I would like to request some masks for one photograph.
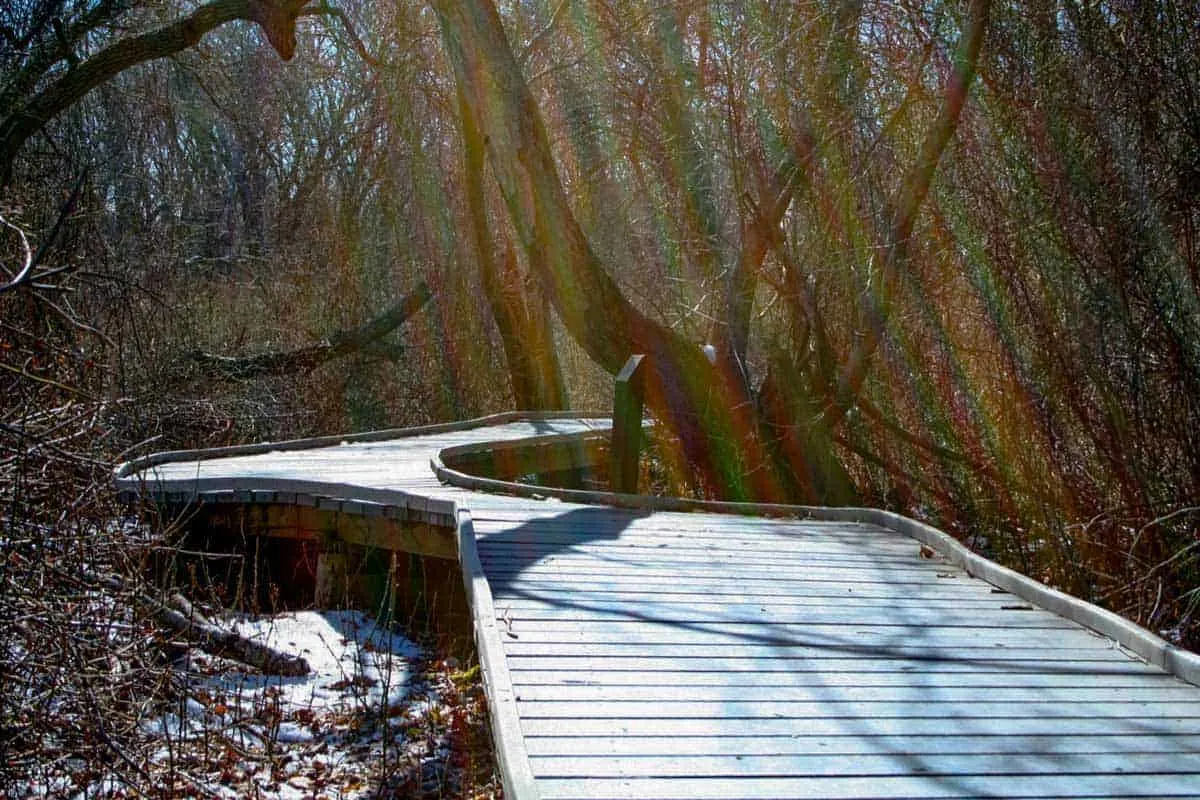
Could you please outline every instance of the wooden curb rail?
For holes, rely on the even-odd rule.
[[[457,528],[461,566],[467,595],[472,612],[474,632],[487,699],[498,764],[506,797],[535,799],[538,794],[517,712],[516,695],[504,654],[491,590],[479,557],[471,513],[460,509],[457,513]]]

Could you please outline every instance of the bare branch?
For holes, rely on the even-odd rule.
[[[377,317],[355,329],[339,332],[316,344],[288,351],[267,353],[244,357],[232,357],[197,351],[188,354],[190,361],[205,371],[227,380],[244,380],[268,374],[281,374],[296,371],[310,371],[324,362],[356,352],[368,351],[380,343],[383,338],[404,323],[421,309],[433,296],[428,284],[422,282],[418,287]]]
[[[23,230],[0,215],[0,223],[14,231],[20,240],[23,253],[22,265],[10,282],[0,287],[0,293],[9,290],[25,282],[33,266],[33,256],[31,247]]]
[[[10,183],[12,166],[18,152],[26,141],[56,116],[72,106],[90,91],[131,66],[177,53],[196,45],[209,31],[235,20],[249,20],[258,23],[281,58],[288,61],[295,52],[295,24],[304,4],[302,0],[213,0],[182,19],[153,31],[119,41],[90,57],[23,103],[14,101],[11,109],[0,123],[0,186]]]
[[[19,376],[25,379],[56,388],[82,398],[96,402],[100,402],[100,399],[82,390],[51,379],[32,374],[25,370],[0,362],[0,368],[6,371]]]
[[[49,235],[39,247],[36,253],[31,254],[28,241],[23,231],[0,216],[0,222],[17,231],[21,239],[25,253],[24,265],[17,275],[7,283],[0,286],[0,294],[16,289],[24,285],[31,285],[37,288],[36,283],[69,270],[69,266],[60,267],[34,274],[34,270],[41,263],[57,239],[66,218],[74,212],[81,194],[86,174],[86,169],[77,180],[70,197],[63,205]]]
[[[872,303],[868,310],[869,324],[864,336],[851,354],[839,376],[834,405],[829,409],[831,425],[836,425],[849,410],[860,391],[870,367],[871,360],[882,338],[889,314],[887,294],[907,267],[909,245],[916,219],[927,195],[938,164],[955,131],[973,79],[989,16],[990,0],[971,0],[968,20],[954,57],[954,70],[947,83],[938,116],[925,135],[919,155],[910,169],[892,207],[894,211],[888,240],[881,248],[881,283],[884,296]]]
[[[307,6],[300,12],[300,16],[330,16],[336,18],[344,27],[357,54],[369,65],[373,67],[379,67],[382,63],[370,54],[348,14],[342,9],[331,5],[327,2],[322,2],[315,6]]]
[[[569,0],[562,0],[554,11],[549,22],[533,36],[517,57],[517,63],[524,67],[533,53],[540,49],[546,39],[556,28],[569,5]]]

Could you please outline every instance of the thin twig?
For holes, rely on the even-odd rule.
[[[1132,542],[1129,548],[1127,556],[1128,560],[1133,560],[1134,556],[1133,554],[1138,544],[1143,533],[1153,526],[1160,525],[1170,521],[1180,516],[1187,514],[1200,512],[1200,506],[1192,506],[1178,509],[1165,515],[1152,520],[1148,522],[1139,529]]]
[[[32,250],[25,232],[18,226],[10,222],[0,214],[0,223],[16,232],[20,241],[24,255],[22,266],[7,285],[0,287],[0,291],[7,290],[7,287],[14,287],[24,281],[26,277],[32,268],[33,262]]]
[[[562,0],[552,14],[549,22],[531,38],[529,42],[522,50],[517,59],[518,64],[524,66],[532,54],[541,46],[543,42],[553,31],[557,26],[564,12],[569,5],[569,0]]]
[[[39,273],[34,272],[56,241],[66,219],[74,212],[88,171],[84,170],[77,179],[70,196],[60,208],[59,214],[49,234],[39,247],[35,253],[30,254],[30,247],[23,231],[18,227],[0,217],[0,222],[17,231],[21,239],[25,255],[23,267],[17,275],[9,282],[0,286],[0,293],[4,293],[66,271],[69,267],[59,267]]]

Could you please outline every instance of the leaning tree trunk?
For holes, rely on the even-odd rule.
[[[555,348],[549,315],[541,298],[525,297],[513,250],[506,236],[502,235],[504,255],[502,264],[496,256],[487,213],[487,194],[484,181],[486,166],[485,142],[460,90],[459,103],[465,158],[465,186],[477,262],[484,292],[501,337],[507,363],[515,407],[522,410],[555,410],[567,407],[567,397]]]

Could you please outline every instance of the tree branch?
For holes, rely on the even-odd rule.
[[[148,61],[172,55],[194,46],[210,31],[233,20],[250,20],[260,25],[274,48],[284,60],[291,59],[295,50],[295,23],[303,8],[304,0],[213,0],[182,19],[153,31],[116,42],[87,59],[23,103],[14,102],[11,110],[0,124],[0,184],[6,185],[10,182],[13,162],[24,143],[52,119],[73,105],[90,91],[130,67]]]
[[[955,131],[973,79],[989,16],[990,0],[971,0],[968,20],[954,57],[954,70],[947,82],[938,116],[926,134],[919,155],[909,171],[892,207],[894,211],[888,240],[881,249],[881,279],[883,297],[870,302],[867,331],[852,353],[838,378],[835,401],[829,411],[829,424],[834,427],[843,419],[861,390],[870,366],[871,359],[882,338],[889,314],[889,299],[887,293],[908,266],[910,241],[917,216],[930,188],[938,164]]]
[[[275,375],[298,371],[310,371],[324,362],[357,352],[367,351],[378,345],[381,339],[404,323],[421,309],[432,298],[432,292],[427,284],[423,282],[409,294],[381,314],[358,328],[339,332],[318,343],[289,351],[266,353],[243,357],[224,356],[197,350],[189,354],[189,360],[201,370],[226,380],[246,380],[264,375]]]
[[[57,239],[64,222],[74,211],[81,195],[87,172],[85,170],[77,180],[70,196],[60,209],[60,212],[50,233],[34,253],[30,251],[29,243],[23,231],[17,226],[0,217],[0,223],[16,231],[21,240],[24,253],[22,268],[6,283],[0,285],[0,295],[29,284],[36,287],[37,283],[72,269],[73,265],[62,266],[39,272],[35,271]]]
[[[558,25],[569,5],[569,0],[562,0],[553,12],[550,21],[539,31],[533,35],[528,43],[517,57],[517,62],[523,67],[527,64],[533,53],[540,49],[546,39]]]
[[[353,47],[363,61],[372,67],[379,67],[381,62],[370,54],[348,14],[342,9],[323,1],[314,6],[307,6],[300,12],[300,16],[328,16],[336,18],[344,27]]]
[[[69,59],[63,48],[73,45],[93,30],[113,20],[126,9],[123,4],[109,0],[102,0],[69,26],[54,26],[52,18],[45,18],[40,22],[34,19],[27,33],[20,41],[6,29],[6,37],[10,40],[13,51],[26,50],[27,54],[21,61],[21,65],[0,93],[0,108],[16,108],[21,98],[30,92],[33,88],[55,64],[64,59]],[[50,30],[55,27],[60,30]]]

